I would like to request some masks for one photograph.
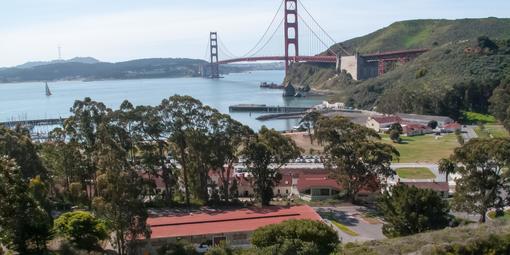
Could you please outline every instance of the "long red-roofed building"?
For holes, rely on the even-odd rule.
[[[164,216],[150,217],[147,222],[151,229],[152,233],[149,245],[144,249],[151,254],[154,250],[168,242],[172,242],[180,239],[189,241],[196,244],[206,244],[211,245],[224,241],[234,247],[245,247],[250,245],[250,240],[251,234],[257,229],[272,224],[277,224],[287,220],[298,219],[302,219],[322,221],[322,218],[309,206],[304,205],[302,206],[280,207],[279,206],[259,208],[247,208],[227,210],[213,210],[205,209],[191,213],[175,213],[171,215]]]

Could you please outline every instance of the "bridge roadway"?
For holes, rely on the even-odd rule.
[[[414,56],[421,54],[430,50],[429,49],[422,49],[414,49],[394,51],[379,52],[375,53],[361,55],[361,57],[371,60],[380,60],[406,57],[411,55]],[[294,56],[289,59],[295,62],[304,62],[327,63],[337,63],[337,56],[318,55],[316,56]],[[285,56],[264,56],[260,57],[255,57],[237,58],[219,61],[218,64],[226,64],[240,62],[246,62],[269,61],[284,61],[286,60]]]

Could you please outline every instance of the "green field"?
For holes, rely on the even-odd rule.
[[[435,179],[436,177],[432,172],[430,169],[422,167],[418,168],[400,168],[396,169],[397,175],[402,178],[407,179]]]
[[[510,210],[506,210],[504,213],[504,215],[499,217],[496,217],[496,212],[494,211],[489,212],[488,214],[489,218],[494,219],[496,218],[501,219],[510,220]]]
[[[484,125],[483,127],[479,126],[475,128],[475,131],[480,138],[501,138],[508,137],[510,136],[508,131],[501,125]]]
[[[396,148],[400,153],[400,160],[394,162],[409,163],[421,162],[436,163],[441,159],[449,157],[453,152],[454,149],[459,146],[455,134],[449,134],[439,137],[437,140],[434,135],[429,135],[410,137],[402,136],[402,143],[398,144],[392,142],[388,135],[382,135],[383,141],[396,147]]]

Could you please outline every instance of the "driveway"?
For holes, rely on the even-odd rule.
[[[381,219],[373,217],[368,217],[366,216],[374,211],[366,207],[352,205],[354,206],[325,207],[313,207],[319,214],[326,215],[331,215],[337,221],[358,234],[357,236],[350,235],[339,229],[333,225],[339,236],[339,239],[344,243],[360,241],[375,240],[383,239],[387,238],[383,235],[382,230],[383,223]],[[330,222],[326,219],[327,222]]]
[[[463,134],[462,132],[463,139],[464,137],[465,142],[467,142],[472,139],[477,138],[478,136],[475,131],[476,126],[472,125],[468,125],[468,126],[462,128]]]

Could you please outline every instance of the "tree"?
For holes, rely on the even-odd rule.
[[[438,126],[438,122],[436,120],[432,120],[428,122],[427,126],[431,128],[432,129],[436,129]]]
[[[273,129],[267,129],[264,125],[257,135],[253,136],[244,147],[242,154],[246,160],[246,165],[247,169],[253,177],[254,191],[258,200],[264,205],[269,205],[273,195],[273,188],[281,180],[281,176],[278,170],[290,160],[299,156],[300,152],[294,141],[282,135]]]
[[[390,132],[394,130],[398,132],[400,134],[404,133],[403,132],[403,129],[400,123],[394,123],[390,126],[389,130]]]
[[[443,158],[439,162],[438,169],[440,173],[445,174],[446,178],[446,182],[449,182],[449,175],[452,174],[456,173],[457,167],[455,163],[452,160]]]
[[[207,133],[209,130],[209,122],[211,115],[218,112],[204,105],[200,101],[188,96],[180,96],[176,95],[164,100],[163,100],[159,107],[162,116],[162,123],[166,127],[165,132],[168,138],[169,146],[170,151],[180,166],[182,180],[184,188],[184,193],[187,207],[190,208],[190,201],[194,191],[197,198],[206,201],[208,198],[207,187],[208,173],[210,166],[210,152],[213,148],[211,144],[208,140]]]
[[[332,228],[319,221],[307,220],[289,220],[278,224],[269,225],[258,229],[252,234],[252,244],[262,250],[280,251],[276,254],[330,254],[334,251],[339,242],[337,234]],[[285,253],[283,251],[288,251]]]
[[[75,247],[79,249],[89,251],[97,251],[101,250],[100,242],[108,238],[108,234],[106,224],[92,215],[91,213],[83,211],[75,211],[62,214],[54,221],[54,230],[56,234],[69,240],[73,245]]]
[[[427,189],[419,189],[415,187],[409,187],[405,185],[398,185],[385,192],[379,199],[377,204],[384,216],[385,223],[383,227],[383,233],[387,236],[394,237],[410,235],[430,230],[442,229],[449,225],[449,210],[448,203],[439,196],[435,191]]]
[[[390,166],[393,159],[399,156],[398,152],[393,146],[379,142],[380,138],[378,134],[373,130],[350,122],[347,118],[339,117],[332,118],[321,118],[317,124],[317,134],[319,141],[327,143],[324,149],[326,161],[325,164],[330,171],[330,175],[345,187],[347,197],[349,197],[353,203],[356,201],[356,196],[359,191],[363,189],[367,189],[375,191],[379,188],[379,179],[391,177],[395,174]]]
[[[321,116],[320,112],[316,111],[309,111],[311,112],[307,112],[304,117],[300,120],[300,124],[304,124],[308,131],[308,134],[310,138],[310,142],[313,143],[313,138],[311,130],[312,130],[313,127],[315,130],[315,126],[317,122],[320,118]]]
[[[471,213],[478,213],[480,216],[479,222],[485,222],[487,211],[491,208],[495,208],[501,212],[506,203],[503,199],[502,195],[509,178],[503,175],[503,170],[510,165],[510,139],[493,138],[495,139],[472,139],[463,146],[456,149],[452,159],[458,166],[457,171],[461,177],[457,179],[456,188],[453,201],[454,208]]]
[[[28,182],[24,179],[21,171],[14,160],[11,160],[4,156],[0,157],[0,202],[0,239],[0,243],[21,254],[30,254],[33,252],[40,255],[46,251],[46,242],[50,239],[51,219],[44,209],[38,204],[37,200],[33,198],[29,190]]]
[[[238,198],[237,191],[237,181],[231,181],[232,172],[234,169],[234,164],[238,161],[241,151],[241,147],[249,137],[253,135],[253,131],[248,127],[234,120],[229,116],[224,114],[216,113],[211,116],[210,123],[209,146],[214,149],[209,150],[211,167],[219,176],[220,183],[219,186],[221,195],[224,201],[228,203],[230,199],[234,200]]]
[[[400,132],[397,130],[391,130],[390,133],[390,138],[393,142],[398,143],[400,142]]]
[[[176,242],[170,242],[165,244],[157,250],[158,255],[193,255],[197,254],[195,247],[190,243],[186,241],[180,240]]]
[[[19,126],[12,130],[9,129],[0,125],[0,155],[4,155],[14,160],[19,167],[22,174],[22,178],[26,180],[39,176],[45,180],[47,179],[47,172],[42,163],[37,153],[37,149],[35,145],[32,141],[28,130]]]
[[[507,130],[510,130],[510,78],[504,81],[493,91],[492,96],[489,101],[490,101],[490,111],[497,119],[503,123]]]
[[[232,248],[231,248],[223,242],[219,243],[221,244],[215,246],[206,252],[205,255],[232,255],[236,254]]]

